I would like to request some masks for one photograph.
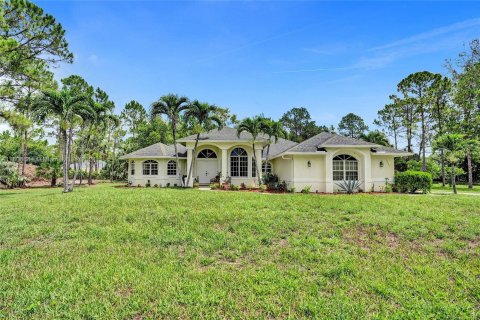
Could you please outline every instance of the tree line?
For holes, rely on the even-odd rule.
[[[447,76],[427,71],[416,72],[407,76],[398,83],[396,93],[390,95],[390,103],[386,104],[378,113],[378,117],[375,123],[381,127],[393,140],[396,148],[402,139],[406,144],[406,151],[414,152],[415,139],[419,140],[418,151],[415,156],[421,159],[421,171],[430,171],[435,174],[435,167],[440,166],[439,178],[444,186],[448,175],[451,183],[455,188],[455,176],[464,173],[461,167],[465,167],[468,186],[472,188],[474,181],[474,170],[479,174],[478,169],[473,164],[479,160],[480,118],[480,40],[476,39],[470,42],[466,50],[460,53],[457,58],[446,61]],[[431,156],[427,157],[427,148],[432,152]]]

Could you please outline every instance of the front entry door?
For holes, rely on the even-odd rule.
[[[197,175],[199,178],[199,183],[202,184],[209,184],[211,179],[215,178],[218,172],[217,164],[217,159],[197,159]]]

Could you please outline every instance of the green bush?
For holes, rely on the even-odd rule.
[[[301,193],[308,194],[311,192],[311,188],[312,186],[310,185],[306,185],[308,186],[304,186],[304,187],[301,191]]]
[[[432,179],[440,179],[441,175],[441,167],[439,163],[432,158],[427,158],[426,161],[426,171],[432,175]],[[407,170],[405,171],[422,171],[422,161],[412,159],[407,161]]]
[[[216,190],[221,188],[221,185],[218,183],[214,183],[210,184],[210,189],[212,190]]]
[[[403,193],[409,192],[410,193],[414,193],[418,190],[420,190],[424,193],[430,192],[432,185],[432,176],[429,172],[413,171],[406,171],[402,172],[396,173],[395,178],[395,185],[397,190]]]

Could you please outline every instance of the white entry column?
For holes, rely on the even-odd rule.
[[[333,193],[333,171],[332,164],[333,158],[331,153],[327,153],[325,156],[325,192],[328,193]]]
[[[221,151],[221,182],[225,182],[227,175],[227,169],[228,153],[228,149],[226,148],[222,148]]]

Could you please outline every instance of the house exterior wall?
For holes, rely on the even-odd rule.
[[[311,192],[330,193],[338,191],[338,185],[339,181],[333,181],[333,158],[338,155],[345,154],[352,156],[358,161],[358,176],[361,183],[360,188],[364,192],[377,191],[385,191],[385,178],[388,178],[388,183],[393,183],[394,173],[394,157],[391,155],[380,155],[372,154],[369,148],[328,148],[327,153],[311,154],[303,154],[286,155],[272,160],[274,172],[279,176],[280,180],[284,180],[287,184],[289,188],[293,187],[298,192],[309,185]]]
[[[293,155],[293,181],[296,191],[300,191],[304,188],[309,186],[312,193],[313,192],[326,192],[325,158],[325,155],[321,154],[317,155]]]
[[[197,156],[202,149],[212,149],[217,154],[218,168],[222,181],[223,181],[230,177],[232,185],[239,185],[243,183],[249,185],[258,184],[258,178],[252,176],[255,170],[252,166],[253,163],[254,151],[251,143],[247,142],[202,142],[200,141],[197,147],[195,156]],[[248,174],[244,177],[231,177],[230,158],[231,153],[236,147],[242,148],[248,153]],[[193,161],[193,175],[190,184],[193,185],[193,179],[198,177],[198,174],[195,161]],[[187,152],[191,153],[194,147],[194,142],[186,142]],[[258,144],[256,147],[257,157],[259,157],[262,145]],[[260,175],[261,173],[261,160],[258,164]],[[187,159],[189,163],[193,157],[193,153]]]
[[[295,187],[297,193],[307,186],[310,186],[312,192],[329,193],[338,191],[338,187],[333,179],[333,169],[332,162],[334,157],[341,154],[351,155],[358,160],[358,174],[362,190],[367,192],[372,191],[384,191],[387,178],[389,183],[394,183],[394,156],[390,155],[372,154],[368,148],[328,148],[327,153],[311,154],[299,154],[287,155],[271,160],[273,172],[286,182],[289,188]],[[230,176],[232,185],[239,185],[243,183],[247,185],[258,185],[258,179],[252,176],[255,169],[252,165],[254,151],[250,143],[236,143],[220,142],[218,143],[199,143],[197,154],[204,149],[212,149],[217,155],[216,163],[223,180]],[[181,184],[177,177],[167,175],[167,163],[173,158],[139,158],[129,160],[128,178],[129,184],[135,186],[139,185],[144,186],[150,181],[151,186],[156,184],[163,187],[168,184],[172,186]],[[235,147],[244,148],[248,155],[248,177],[231,177],[230,160],[230,154]],[[158,175],[143,175],[143,162],[147,160],[154,160],[158,162]],[[188,175],[186,159],[180,159],[180,175]],[[192,178],[189,184],[193,185],[193,181],[198,175],[194,161]],[[190,153],[189,158],[193,158],[191,152],[193,145],[187,144],[187,149]],[[135,174],[131,174],[131,164],[134,160]],[[260,146],[257,150],[257,157],[259,156]]]
[[[394,174],[395,170],[394,167],[394,157],[390,155],[391,156],[385,155],[372,155],[371,159],[372,177],[372,186],[374,191],[384,191],[385,189],[386,178],[388,179],[388,183],[394,183]]]
[[[157,185],[163,187],[167,186],[169,182],[171,187],[175,185],[180,186],[180,182],[178,176],[171,176],[167,175],[167,163],[172,160],[175,161],[175,159],[169,159],[163,158],[159,159],[147,158],[140,158],[138,159],[129,159],[128,170],[128,181],[130,185],[135,186],[139,185],[144,186],[150,181],[151,186]],[[143,162],[148,160],[153,160],[158,162],[158,175],[143,175]],[[186,160],[184,159],[179,159],[180,174],[181,176],[186,174],[185,168]],[[131,174],[131,170],[132,160],[134,162],[135,172],[134,176]]]
[[[293,182],[293,172],[292,174],[293,166],[293,161],[291,156],[290,156],[288,157],[281,158],[281,157],[271,160],[273,173],[277,174],[278,175],[280,180],[284,180],[290,188]]]

